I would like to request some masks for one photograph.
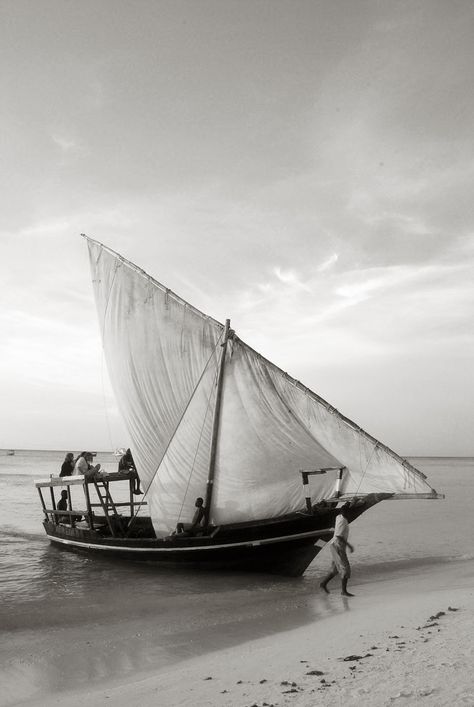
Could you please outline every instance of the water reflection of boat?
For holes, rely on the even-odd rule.
[[[259,570],[298,575],[305,569],[332,535],[337,508],[343,502],[350,502],[349,521],[385,498],[439,498],[417,469],[341,414],[335,408],[245,344],[230,327],[208,317],[122,257],[96,241],[87,238],[95,295],[106,358],[117,401],[132,441],[133,454],[148,501],[137,501],[129,475],[120,473],[37,481],[45,515],[44,527],[51,541],[68,547],[172,563]],[[176,525],[192,519],[196,496],[205,499],[204,523],[187,532],[175,534]],[[68,499],[68,511],[57,511],[54,489],[64,484]],[[112,488],[129,483],[128,501],[120,504],[112,497]],[[80,484],[84,493],[84,505],[72,509],[71,488]],[[51,495],[47,505],[43,493],[47,486]]]

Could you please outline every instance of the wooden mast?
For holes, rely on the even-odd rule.
[[[220,417],[223,383],[223,377],[225,365],[227,346],[230,329],[230,319],[226,319],[223,344],[221,344],[222,352],[218,373],[216,399],[213,421],[209,466],[205,503],[205,513],[204,532],[207,532],[209,521],[212,498],[215,469],[216,456]]]

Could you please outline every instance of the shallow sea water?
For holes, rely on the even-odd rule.
[[[34,480],[58,472],[65,452],[16,451],[14,457],[0,451],[0,631],[7,641],[0,650],[8,662],[0,674],[5,693],[17,694],[19,666],[9,661],[8,640],[13,647],[19,631],[31,632],[32,646],[46,632],[85,631],[84,644],[109,645],[113,656],[106,662],[92,659],[88,651],[55,653],[39,650],[41,661],[25,662],[22,668],[28,690],[56,691],[72,687],[70,672],[60,668],[74,657],[77,664],[73,679],[77,685],[147,669],[154,669],[204,652],[302,625],[343,609],[338,603],[323,601],[317,586],[330,561],[324,549],[301,579],[230,572],[203,572],[163,568],[151,563],[130,562],[78,554],[53,547],[46,538],[42,525],[42,511]],[[474,516],[470,505],[474,492],[474,458],[410,458],[413,464],[426,474],[431,485],[447,497],[441,501],[385,501],[370,509],[351,525],[351,541],[357,550],[351,557],[353,572],[352,587],[393,578],[407,578],[419,566],[473,560]],[[105,469],[114,470],[118,461],[111,453],[98,453],[97,458]]]
[[[65,453],[59,452],[17,450],[14,456],[7,456],[5,451],[0,452],[0,536],[2,547],[0,558],[0,626],[5,624],[5,609],[9,614],[10,627],[16,614],[24,617],[30,604],[38,601],[55,603],[58,598],[83,598],[100,591],[107,597],[107,588],[113,587],[113,595],[140,596],[143,604],[186,596],[207,595],[214,601],[217,594],[229,594],[230,602],[234,591],[285,591],[290,586],[312,586],[315,580],[326,568],[328,560],[324,550],[314,561],[302,579],[292,580],[235,573],[214,573],[164,569],[152,564],[127,562],[75,554],[51,546],[44,535],[41,506],[34,480],[58,472]],[[421,561],[447,561],[454,559],[474,557],[473,535],[474,521],[471,504],[474,493],[474,458],[436,458],[418,457],[409,460],[428,476],[428,482],[447,497],[440,501],[415,500],[382,502],[365,513],[351,525],[351,541],[357,547],[352,559],[354,578],[369,579],[372,575]],[[114,470],[118,461],[111,453],[98,453],[97,458],[105,469]],[[108,604],[107,611],[115,611]]]

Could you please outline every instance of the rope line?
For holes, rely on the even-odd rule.
[[[182,503],[178,515],[177,522],[179,522],[181,518],[181,514],[183,509],[186,498],[194,469],[197,456],[200,446],[204,429],[205,424],[210,407],[210,403],[214,388],[216,384],[217,380],[218,371],[216,369],[213,385],[209,394],[205,413],[202,424],[198,442],[194,456],[193,461],[188,478],[188,480],[184,494]]]
[[[141,498],[137,509],[129,524],[128,529],[129,531],[138,513],[155,478],[171,444],[186,413],[203,378],[219,344],[224,334],[224,331],[222,331],[207,362],[185,407],[169,440],[159,461],[147,487],[146,488],[142,500]]]
[[[101,323],[102,350],[101,353],[101,378],[102,396],[108,435],[111,449],[115,449],[115,445],[112,438],[112,434],[105,393],[104,376],[104,366],[105,354],[104,350],[105,328],[105,322],[111,296],[111,294],[115,281],[116,274],[121,264],[120,262],[116,262],[110,287],[106,299],[103,319]],[[102,253],[98,254],[100,258]]]
[[[364,472],[363,472],[356,490],[356,494],[358,493],[361,485],[367,472],[370,465],[373,457],[376,451],[378,445],[374,443],[372,450],[372,452],[367,462]],[[359,456],[360,454],[360,437],[359,439]]]
[[[104,361],[105,357],[102,349],[101,364],[101,376],[102,396],[105,416],[108,436],[110,445],[112,451],[117,448],[112,438],[112,433],[108,411],[105,392],[104,377]]]

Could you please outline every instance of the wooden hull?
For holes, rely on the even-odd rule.
[[[295,537],[288,539],[275,539],[271,543],[254,541],[246,543],[227,543],[220,545],[188,545],[181,547],[169,546],[158,540],[147,542],[143,540],[133,542],[117,538],[113,542],[74,536],[66,528],[47,529],[48,536],[52,543],[58,544],[68,549],[97,554],[104,554],[128,560],[151,561],[166,565],[175,565],[206,569],[228,569],[267,572],[292,576],[302,575],[317,554],[331,537],[331,531],[317,536],[313,534],[309,537]]]
[[[142,519],[143,526],[137,529],[137,537],[105,536],[89,529],[54,523],[48,520],[43,523],[47,534],[51,542],[64,548],[99,555],[106,555],[131,560],[151,561],[163,564],[206,569],[229,569],[264,572],[293,576],[301,575],[333,535],[334,522],[337,510],[333,508],[321,513],[311,514],[299,513],[277,519],[229,526],[221,526],[211,536],[195,537],[172,536],[165,538],[147,537],[149,519]],[[350,521],[376,502],[367,500],[351,510]]]

